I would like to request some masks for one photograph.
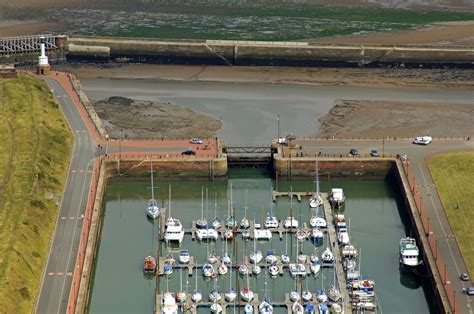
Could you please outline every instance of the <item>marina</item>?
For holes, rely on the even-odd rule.
[[[158,264],[163,265],[163,258],[171,254],[176,261],[182,248],[189,251],[190,259],[188,263],[182,265],[178,263],[171,276],[158,275],[158,281],[143,275],[127,282],[143,293],[137,300],[131,301],[130,311],[144,311],[154,309],[155,297],[166,291],[177,293],[182,285],[190,293],[195,289],[194,285],[195,279],[203,297],[202,303],[197,307],[197,313],[208,313],[210,304],[207,297],[215,284],[223,296],[232,279],[232,285],[238,292],[246,286],[246,277],[238,274],[238,264],[250,264],[248,258],[254,249],[253,239],[244,241],[237,232],[233,241],[214,240],[210,241],[193,240],[190,233],[186,233],[196,225],[192,222],[200,217],[199,208],[202,184],[210,190],[212,195],[217,194],[218,204],[218,216],[224,221],[227,210],[225,205],[228,192],[228,184],[204,182],[173,183],[173,196],[172,201],[173,215],[181,219],[185,232],[184,240],[180,246],[166,245],[164,241],[158,241],[159,228],[157,223],[151,224],[145,219],[148,224],[142,231],[142,251],[161,252]],[[404,281],[387,281],[382,267],[373,264],[371,254],[380,254],[380,247],[368,248],[362,240],[367,230],[361,229],[358,223],[365,224],[368,217],[374,218],[371,224],[382,225],[376,221],[388,219],[393,222],[384,225],[392,226],[398,235],[393,248],[382,252],[387,252],[389,256],[395,255],[393,267],[398,270],[398,243],[405,232],[397,208],[393,193],[387,186],[382,190],[371,182],[355,184],[337,182],[343,187],[347,197],[345,213],[353,226],[349,234],[355,239],[356,248],[362,248],[365,257],[361,272],[377,282],[378,299],[384,311],[391,312],[389,306],[396,310],[398,305],[393,305],[386,295],[406,291],[406,297],[413,296],[413,287],[419,296],[412,300],[421,313],[429,311],[420,282],[409,274],[399,274]],[[279,272],[276,277],[268,275],[268,265],[264,259],[256,264],[262,268],[260,275],[249,274],[249,284],[260,302],[263,298],[265,277],[268,277],[268,296],[274,308],[274,313],[288,313],[294,302],[288,301],[289,287],[295,287],[299,294],[308,289],[314,293],[322,288],[327,291],[334,282],[334,270],[336,273],[337,285],[345,287],[342,265],[335,262],[335,268],[322,268],[316,277],[307,270],[308,276],[293,278],[281,260],[280,255],[286,252],[292,261],[297,255],[298,245],[308,257],[316,252],[319,257],[336,236],[330,218],[328,224],[328,232],[320,243],[307,240],[300,242],[296,240],[296,231],[284,232],[281,238],[274,236],[272,240],[257,240],[257,249],[262,251],[264,256],[267,251],[275,251]],[[122,182],[116,181],[111,183],[106,204],[106,215],[102,240],[108,241],[110,229],[118,227],[106,223],[108,214],[116,216],[115,221],[120,226],[119,220],[127,218],[132,225],[142,225],[138,217],[130,217],[137,206],[143,208],[143,201],[134,201],[129,195],[145,194],[140,189],[143,183]],[[264,178],[258,179],[231,179],[234,191],[235,209],[235,218],[239,223],[244,213],[245,202],[256,214],[257,223],[262,221],[270,207],[269,201],[262,204],[262,200],[271,199],[270,192],[271,180]],[[232,259],[232,264],[227,275],[218,275],[214,281],[203,277],[200,269],[207,259],[209,252],[218,258],[228,252]],[[90,313],[100,312],[100,304],[104,304],[107,294],[101,287],[104,283],[103,279],[98,285],[94,284],[90,306]],[[293,204],[296,219],[307,224],[315,213],[307,204],[307,197],[301,203]],[[291,204],[289,198],[279,198],[273,206],[275,215],[280,221],[286,219]],[[280,182],[280,189],[306,191],[311,190],[311,182]],[[101,243],[95,277],[102,277],[111,271],[102,267],[104,250],[108,251]],[[137,269],[126,259],[118,258],[120,268]],[[233,306],[222,299],[221,304],[223,311],[233,310]],[[378,201],[374,197],[373,192],[377,190],[387,196]],[[354,216],[348,214],[353,211],[363,214],[364,221],[360,221]],[[377,215],[367,214],[366,209],[377,210]],[[119,285],[111,289],[116,292],[122,289]],[[336,262],[338,258],[338,250],[333,250]],[[119,187],[126,185],[131,187],[125,191]],[[254,229],[254,221],[250,220],[250,230]],[[215,214],[208,213],[208,222]],[[246,191],[248,191],[248,201],[244,202]],[[238,301],[239,306],[243,306],[246,302]],[[342,300],[349,300],[348,296],[344,295]],[[323,190],[328,190],[323,181]],[[196,214],[191,215],[187,214],[190,210]],[[330,211],[327,201],[325,209]],[[108,209],[116,213],[107,214]],[[139,237],[132,236],[137,243]],[[186,221],[185,216],[194,218]],[[123,277],[130,277],[133,271]],[[180,285],[180,275],[184,279]],[[407,280],[411,288],[406,287]],[[306,261],[306,268],[311,265]],[[121,212],[122,217],[115,215]],[[197,278],[195,267],[198,267]],[[387,216],[387,211],[393,214]],[[377,227],[372,231],[377,232]]]

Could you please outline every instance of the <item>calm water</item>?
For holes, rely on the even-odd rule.
[[[142,267],[143,258],[148,254],[155,254],[159,244],[156,235],[159,227],[146,219],[144,208],[150,195],[149,182],[113,181],[107,186],[104,219],[90,306],[90,313],[149,313],[153,310],[156,281],[143,278]],[[398,244],[400,237],[407,234],[401,218],[405,215],[393,188],[384,181],[356,182],[331,182],[344,188],[347,200],[344,214],[350,218],[350,238],[362,252],[362,273],[375,280],[378,299],[384,313],[425,313],[429,310],[420,279],[398,272]],[[203,213],[211,220],[215,215],[215,199],[217,199],[217,216],[224,218],[227,214],[227,200],[230,196],[230,187],[232,183],[234,204],[238,220],[243,216],[247,196],[248,209],[247,216],[261,221],[270,206],[270,192],[273,182],[266,178],[236,178],[218,182],[172,182],[172,215],[182,220],[185,227],[191,226],[191,220],[201,217],[201,188],[208,189],[209,197],[208,210]],[[201,264],[209,251],[220,255],[226,249],[240,260],[244,251],[250,252],[253,248],[253,241],[245,242],[238,238],[238,244],[230,243],[227,248],[221,240],[209,244],[192,241],[190,236],[186,236],[181,248],[187,249]],[[175,271],[169,280],[161,279],[159,290],[179,291],[181,285],[191,291],[195,289],[195,274],[188,277],[186,272]],[[268,278],[268,296],[273,300],[279,300],[297,283],[287,275],[273,279]],[[287,250],[294,258],[296,250],[296,240],[292,237],[280,239],[274,236],[272,241],[258,241],[256,245],[264,253],[272,247],[279,254]],[[334,272],[328,269],[316,277],[311,276],[299,283],[313,291],[332,285]],[[311,191],[313,186],[311,181],[279,182],[279,190],[288,190],[291,184],[294,191]],[[287,216],[291,205],[288,198],[280,198],[272,207],[279,220]],[[307,223],[311,215],[305,199],[302,203],[293,202],[294,215]],[[264,271],[258,278],[250,276],[249,283],[260,296],[264,295]],[[203,281],[202,273],[198,271],[198,284],[205,298],[215,283]],[[326,248],[326,241],[318,247],[307,241],[303,243],[303,251],[310,254],[316,251],[320,253]],[[157,192],[160,202],[165,198],[167,207],[168,183],[160,183]],[[217,281],[216,285],[223,292],[228,288],[230,274]],[[241,288],[247,285],[245,278],[234,274],[232,278],[232,286],[237,287],[236,280]],[[168,249],[162,244],[163,255],[167,251],[171,254],[179,252],[179,248]],[[328,186],[322,181],[321,190],[328,191]],[[281,309],[276,312],[287,313]]]

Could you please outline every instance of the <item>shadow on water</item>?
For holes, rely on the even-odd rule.
[[[418,276],[418,274],[408,269],[407,270],[403,269],[400,267],[399,271],[400,277],[400,284],[401,284],[405,287],[411,289],[418,289],[422,284],[422,278]]]

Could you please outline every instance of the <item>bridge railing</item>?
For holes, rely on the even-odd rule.
[[[40,51],[41,39],[39,38],[44,37],[45,41],[45,46],[46,50],[53,50],[58,48],[56,44],[56,36],[51,34],[47,34],[43,35],[22,36],[10,37],[6,37],[0,38],[0,54],[10,54],[30,52]]]

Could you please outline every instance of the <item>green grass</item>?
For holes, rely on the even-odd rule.
[[[47,256],[52,233],[54,229],[59,205],[62,195],[72,144],[72,135],[58,106],[44,81],[22,73],[17,79],[0,79],[0,290],[0,313],[29,313],[33,312],[43,269]]]
[[[429,165],[434,181],[450,223],[459,245],[470,274],[474,276],[474,233],[472,232],[474,219],[474,204],[473,200],[474,190],[474,152],[457,152],[437,155],[434,156]]]

